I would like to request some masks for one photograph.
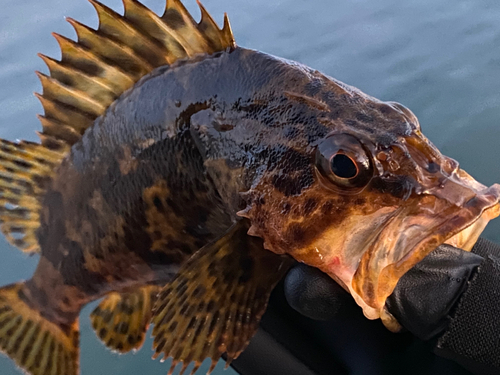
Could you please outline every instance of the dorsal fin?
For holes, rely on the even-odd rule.
[[[157,67],[199,54],[209,54],[236,48],[227,15],[224,20],[224,26],[221,30],[199,2],[202,18],[197,24],[178,0],[168,0],[164,14],[161,18],[136,0],[123,0],[125,11],[123,17],[95,0],[89,0],[96,9],[99,17],[99,28],[94,30],[72,19],[67,20],[75,28],[78,38],[76,42],[57,34],[53,34],[59,43],[63,57],[58,61],[44,55],[40,55],[49,68],[50,76],[38,72],[43,88],[43,94],[36,94],[44,108],[44,115],[39,116],[43,129],[39,134],[42,145],[26,141],[15,143],[0,139],[0,229],[11,243],[26,252],[32,253],[40,251],[36,231],[40,224],[40,211],[46,187],[56,172],[57,166],[96,118],[103,114],[110,104],[142,77]]]
[[[44,115],[39,116],[44,130],[40,136],[43,145],[48,146],[49,141],[53,148],[56,144],[70,146],[77,142],[86,129],[91,126],[94,120],[103,113],[110,104],[142,77],[161,65],[171,64],[177,60],[200,54],[210,54],[235,48],[235,44],[227,16],[224,17],[224,27],[220,29],[202,5],[198,2],[201,12],[201,20],[197,24],[179,0],[167,0],[165,12],[161,18],[136,0],[123,0],[125,11],[123,16],[95,0],[89,0],[96,9],[99,17],[99,26],[96,31],[70,18],[67,21],[75,28],[78,38],[76,42],[57,34],[53,34],[60,45],[63,57],[58,61],[44,55],[40,55],[49,68],[50,76],[38,72],[43,88],[43,94],[38,96],[44,108]]]

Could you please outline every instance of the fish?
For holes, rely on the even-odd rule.
[[[201,20],[196,22],[179,0],[169,0],[161,18],[136,0],[124,0],[123,16],[95,0],[90,1],[100,17],[97,31],[69,18],[77,34],[76,42],[54,33],[63,53],[60,61],[41,54],[50,74],[38,73],[44,93],[37,95],[42,104],[40,142],[0,140],[0,228],[9,242],[27,254],[38,254],[39,263],[31,279],[0,287],[0,349],[28,374],[79,374],[79,313],[87,303],[103,298],[91,314],[92,327],[106,347],[121,354],[142,348],[147,329],[152,325],[154,358],[172,358],[170,374],[178,367],[183,374],[194,361],[193,374],[205,358],[213,360],[209,372],[224,353],[228,364],[244,350],[255,333],[273,288],[297,260],[324,271],[348,291],[369,319],[380,319],[391,330],[398,331],[399,324],[384,307],[400,276],[443,242],[469,251],[488,222],[499,215],[500,185],[487,187],[474,180],[454,160],[443,155],[422,133],[417,117],[400,103],[384,102],[299,63],[237,46],[226,15],[221,29],[200,3]]]

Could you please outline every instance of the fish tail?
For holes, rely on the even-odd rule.
[[[30,375],[79,375],[79,332],[77,319],[71,324],[54,323],[46,318],[31,298],[25,282],[20,282],[0,288],[0,350],[15,361],[17,365]]]

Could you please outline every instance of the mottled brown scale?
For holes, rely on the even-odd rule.
[[[401,275],[444,240],[467,249],[490,219],[498,215],[499,186],[483,187],[445,157],[422,135],[416,116],[400,104],[380,101],[306,66],[235,46],[227,19],[221,31],[201,6],[202,20],[197,24],[178,0],[169,1],[161,18],[134,0],[124,0],[124,16],[93,0],[100,19],[99,30],[91,30],[70,19],[78,34],[77,42],[55,35],[62,48],[61,62],[44,57],[52,76],[39,74],[44,92],[40,97],[44,108],[42,146],[26,142],[16,144],[0,139],[0,188],[2,231],[25,251],[41,252],[38,266],[31,280],[0,289],[0,340],[10,334],[26,334],[34,325],[43,327],[37,336],[49,350],[65,353],[54,357],[41,356],[40,344],[28,354],[22,352],[23,340],[14,341],[11,352],[0,342],[0,347],[25,368],[42,361],[35,375],[58,368],[75,375],[78,367],[78,313],[85,303],[106,296],[91,315],[92,326],[106,346],[121,353],[140,348],[150,322],[154,322],[154,356],[174,356],[170,374],[179,362],[200,364],[206,356],[214,362],[225,352],[229,362],[243,351],[257,328],[270,293],[291,262],[283,254],[323,270],[350,292],[369,318],[381,317],[392,330],[396,325],[383,311],[385,300]]]
[[[60,169],[65,169],[60,182],[56,179],[47,194],[48,211],[42,213],[42,225],[39,232],[42,249],[46,243],[51,250],[42,250],[42,255],[54,267],[59,269],[66,285],[77,285],[90,297],[104,293],[108,290],[118,290],[142,283],[158,280],[168,280],[183,259],[193,253],[205,243],[223,232],[231,224],[213,184],[203,174],[202,160],[194,158],[195,151],[189,138],[182,135],[174,140],[160,138],[158,142],[151,138],[141,146],[130,145],[127,153],[114,153],[112,149],[98,160],[93,161],[99,168],[98,176],[87,175],[84,171],[95,169],[90,165],[86,165],[83,170],[78,171],[72,162],[64,162]],[[50,222],[63,222],[65,230],[50,236]],[[141,167],[123,174],[123,164],[127,163],[126,156]],[[40,279],[45,279],[42,268],[36,273],[31,285],[36,284],[38,289],[43,289],[36,281],[40,271]],[[77,257],[82,266],[82,274],[75,274],[74,262]],[[161,238],[155,237],[155,232],[161,232]],[[174,196],[170,195],[171,190],[179,192]],[[75,154],[87,151],[75,149]],[[161,138],[161,128],[156,132]],[[100,284],[95,283],[95,279],[102,280]],[[123,143],[116,145],[123,150]],[[123,158],[117,160],[115,154]],[[191,209],[194,214],[187,215]],[[122,285],[117,288],[111,284]]]

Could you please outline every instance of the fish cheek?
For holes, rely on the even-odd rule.
[[[290,189],[277,184],[273,190],[268,188],[263,191],[254,189],[244,194],[244,197],[247,201],[247,208],[239,213],[239,215],[250,219],[252,224],[248,233],[263,238],[265,248],[279,254],[288,253],[292,255],[297,252],[310,248],[316,237],[320,236],[327,227],[341,222],[346,211],[344,199],[334,194],[327,194],[316,184],[300,191],[300,194],[290,194]],[[283,177],[273,176],[269,179],[291,179],[290,174]],[[298,189],[296,183],[294,189]]]
[[[283,237],[288,244],[288,248],[291,249],[290,254],[297,259],[310,265],[321,268],[324,260],[330,256],[330,252],[334,245],[333,241],[328,243],[328,246],[324,246],[324,239],[328,232],[334,229],[341,228],[348,216],[353,214],[356,210],[355,202],[363,204],[364,199],[352,199],[351,197],[334,194],[330,192],[323,192],[323,194],[313,194],[303,197],[303,200],[292,209],[292,214],[284,229]]]
[[[383,220],[382,218],[395,208],[394,203],[399,200],[393,197],[381,196],[379,192],[368,189],[354,195],[338,194],[323,188],[317,188],[307,192],[290,210],[287,221],[284,226],[283,236],[290,254],[299,260],[308,264],[322,269],[326,267],[328,262],[336,260],[340,265],[354,265],[364,250],[364,244],[370,235]],[[348,242],[352,246],[347,246]]]
[[[304,213],[302,209],[304,192],[315,182],[308,168],[290,173],[283,173],[281,169],[265,175],[257,186],[240,195],[246,203],[246,208],[238,213],[239,216],[249,218],[252,224],[247,234],[264,238],[264,247],[279,254],[285,254],[289,241],[283,238],[289,221],[302,217]],[[298,226],[290,230],[290,236],[298,241],[303,242],[302,230]],[[317,201],[309,199],[307,207],[308,214],[318,206]]]

